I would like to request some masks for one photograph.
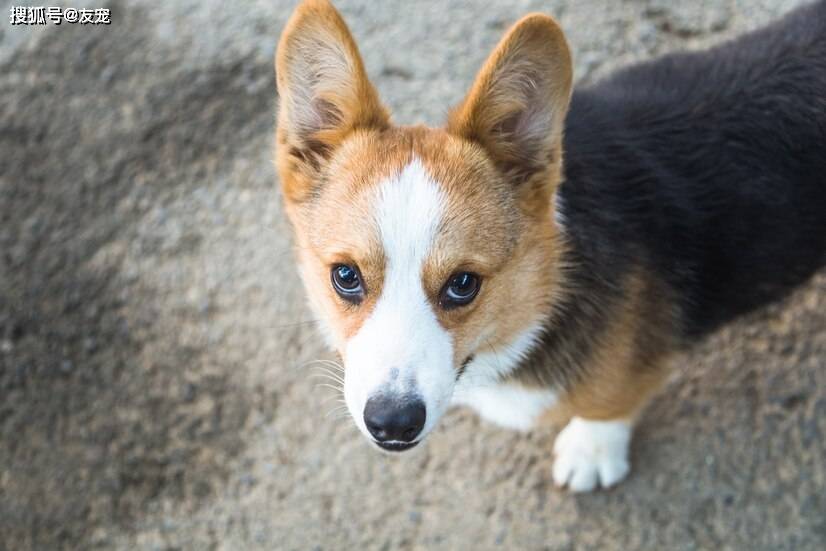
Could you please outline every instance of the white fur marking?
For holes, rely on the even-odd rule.
[[[448,405],[455,381],[452,338],[439,323],[425,294],[422,282],[422,270],[441,220],[446,200],[440,188],[429,176],[421,163],[414,159],[399,175],[380,184],[376,198],[375,219],[380,233],[386,259],[385,276],[382,293],[369,317],[345,347],[345,399],[357,426],[369,437],[363,419],[365,402],[374,395],[384,393],[403,395],[415,392],[424,400],[427,412],[422,438],[433,427]]]
[[[502,378],[513,371],[525,358],[535,345],[544,329],[540,322],[517,336],[510,344],[495,348],[484,345],[484,339],[480,339],[481,347],[485,351],[477,354],[474,359],[465,369],[457,384],[453,399],[453,405],[463,405],[471,407],[483,418],[504,427],[524,431],[531,428],[540,414],[557,402],[557,394],[553,389],[541,390],[527,389],[513,384],[501,383]]]
[[[475,387],[457,394],[453,404],[470,406],[483,418],[500,426],[521,431],[526,431],[533,427],[538,417],[557,402],[557,394],[551,390],[527,389],[514,384],[499,383],[495,385]]]
[[[561,194],[558,191],[554,196],[554,219],[556,223],[559,230],[563,232],[565,231],[567,222],[564,211],[564,202]]]
[[[553,478],[556,486],[567,486],[573,492],[587,492],[599,487],[607,488],[623,480],[630,470],[628,456],[632,427],[628,421],[590,421],[574,416],[566,427],[558,434],[554,446],[555,460],[553,466]]]

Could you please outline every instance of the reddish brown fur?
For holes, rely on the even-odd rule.
[[[572,386],[563,398],[561,408],[573,415],[589,419],[607,420],[620,418],[632,419],[639,413],[653,393],[658,390],[665,377],[666,358],[675,347],[672,312],[665,292],[654,290],[655,283],[643,274],[631,274],[624,283],[625,299],[616,309],[608,331],[594,344],[589,363],[588,377]]]

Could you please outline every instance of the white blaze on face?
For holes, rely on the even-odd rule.
[[[423,267],[430,252],[444,210],[445,198],[441,189],[429,176],[420,161],[414,159],[401,173],[377,186],[374,211],[386,262],[382,290],[371,314],[345,346],[345,397],[348,408],[360,430],[370,437],[364,423],[363,414],[366,401],[371,397],[382,394],[401,396],[418,395],[426,406],[426,424],[421,434],[422,438],[434,426],[449,404],[455,380],[452,338],[439,323],[423,287]],[[366,282],[369,293],[370,282]]]

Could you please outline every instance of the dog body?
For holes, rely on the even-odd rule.
[[[356,47],[343,21],[327,1],[304,1],[284,31],[275,60],[280,100],[276,156],[287,213],[295,230],[299,264],[312,307],[324,323],[330,344],[344,360],[344,398],[357,426],[374,444],[396,452],[419,444],[451,404],[468,405],[499,425],[526,431],[554,405],[573,417],[555,441],[554,481],[577,492],[611,485],[625,477],[633,420],[663,379],[668,355],[737,316],[782,296],[826,262],[826,2],[803,8],[771,26],[706,52],[674,55],[633,67],[571,95],[571,61],[564,35],[552,19],[538,14],[521,19],[504,37],[443,129],[393,126],[367,78]]]

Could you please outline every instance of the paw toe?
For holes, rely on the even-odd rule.
[[[598,485],[598,478],[597,469],[593,468],[593,465],[588,465],[583,468],[579,468],[574,471],[568,483],[568,489],[573,492],[577,493],[582,492],[588,492],[594,490]]]
[[[601,462],[598,466],[600,485],[604,488],[608,488],[623,480],[628,474],[630,470],[629,462],[623,457],[619,457],[611,460]]]
[[[600,487],[607,488],[616,484],[626,477],[630,470],[627,454],[630,437],[630,426],[616,422],[592,422],[576,419],[559,434],[554,445],[555,459],[552,470],[553,481],[557,486],[566,487],[573,492],[588,492]]]

